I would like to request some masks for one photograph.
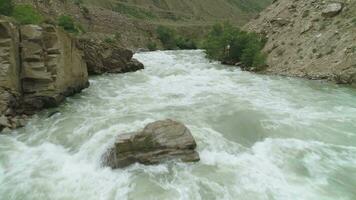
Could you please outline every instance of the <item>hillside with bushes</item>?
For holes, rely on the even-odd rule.
[[[108,41],[133,50],[140,48],[153,49],[161,49],[166,48],[166,45],[161,43],[157,29],[160,27],[165,27],[174,31],[178,37],[173,40],[181,47],[188,46],[190,47],[195,46],[190,39],[200,39],[202,35],[207,34],[210,29],[215,23],[223,21],[228,21],[234,25],[239,26],[246,23],[250,19],[257,16],[258,12],[269,4],[272,0],[265,0],[261,1],[257,0],[250,1],[238,0],[227,0],[209,1],[195,0],[191,1],[185,0],[181,1],[165,0],[132,1],[110,0],[104,0],[100,1],[92,0],[65,0],[61,1],[49,0],[38,1],[36,0],[13,0],[16,5],[23,4],[30,5],[41,12],[47,22],[57,23],[59,16],[70,16],[82,34],[81,37],[98,39]]]
[[[272,1],[268,0],[252,0],[248,1],[244,0],[182,0],[178,1],[174,0],[104,0],[100,1],[92,0],[83,0],[83,4],[94,5],[113,10],[132,18],[144,19],[152,21],[168,22],[172,23],[176,22],[185,23],[212,23],[221,20],[230,21],[235,24],[242,24],[246,22],[264,8]]]

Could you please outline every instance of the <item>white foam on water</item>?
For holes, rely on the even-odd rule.
[[[57,110],[61,112],[48,118],[49,111],[45,111],[33,117],[25,128],[14,131],[12,135],[0,135],[0,200],[6,200],[79,199],[112,200],[135,199],[194,199],[297,200],[321,199],[326,200],[351,200],[356,199],[356,132],[356,94],[355,90],[314,82],[295,79],[252,74],[205,59],[203,51],[159,51],[138,54],[134,56],[145,64],[146,69],[134,73],[97,76],[90,79],[91,87],[68,99]],[[154,166],[133,165],[127,168],[114,170],[101,166],[102,155],[114,142],[118,134],[139,130],[150,122],[166,118],[172,118],[181,121],[187,125],[196,139],[201,159],[199,163],[190,164],[173,161]],[[242,121],[255,123],[238,123]]]

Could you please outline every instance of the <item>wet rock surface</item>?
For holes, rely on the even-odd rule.
[[[196,148],[196,143],[189,129],[182,123],[168,119],[166,120],[158,121],[148,124],[142,131],[131,133],[122,134],[118,136],[114,145],[103,157],[103,164],[112,168],[123,168],[135,163],[139,163],[149,165],[157,164],[164,161],[174,159],[178,159],[184,162],[196,162],[200,160],[199,155],[195,150]]]

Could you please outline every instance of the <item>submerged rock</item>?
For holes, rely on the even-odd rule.
[[[113,168],[122,168],[130,165],[134,163],[139,163],[147,165],[157,164],[163,161],[173,159],[179,159],[184,162],[196,162],[200,160],[199,155],[195,150],[196,148],[196,143],[189,129],[181,123],[168,119],[166,120],[158,121],[148,124],[141,132],[130,133],[119,135],[114,145],[104,156],[104,165]]]

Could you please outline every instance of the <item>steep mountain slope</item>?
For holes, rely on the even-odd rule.
[[[156,32],[156,26],[161,25],[168,26],[189,37],[199,37],[213,24],[217,22],[228,21],[237,25],[241,25],[247,22],[251,17],[256,16],[258,11],[272,1],[270,0],[174,0],[78,0],[13,0],[17,3],[31,4],[43,13],[46,17],[55,22],[58,16],[63,14],[70,15],[74,18],[76,22],[82,26],[86,32],[85,37],[103,39],[116,37],[116,41],[122,46],[132,49],[142,48],[152,41],[158,43]]]
[[[272,0],[178,0],[180,1],[174,0],[104,0],[100,1],[94,0],[84,0],[85,3],[107,8],[121,13],[132,18],[147,19],[154,21],[170,21],[177,22],[181,21],[188,22],[198,21],[203,22],[212,22],[220,20],[227,20],[241,24],[245,22],[253,15],[257,13],[269,4]]]
[[[267,61],[269,66],[266,70],[267,73],[271,73],[290,76],[306,77],[313,79],[328,79],[339,83],[356,84],[356,0],[339,0],[336,4],[335,1],[313,0],[276,0],[273,4],[260,14],[260,17],[252,21],[245,26],[245,29],[262,33],[269,38],[264,50],[268,55]]]

